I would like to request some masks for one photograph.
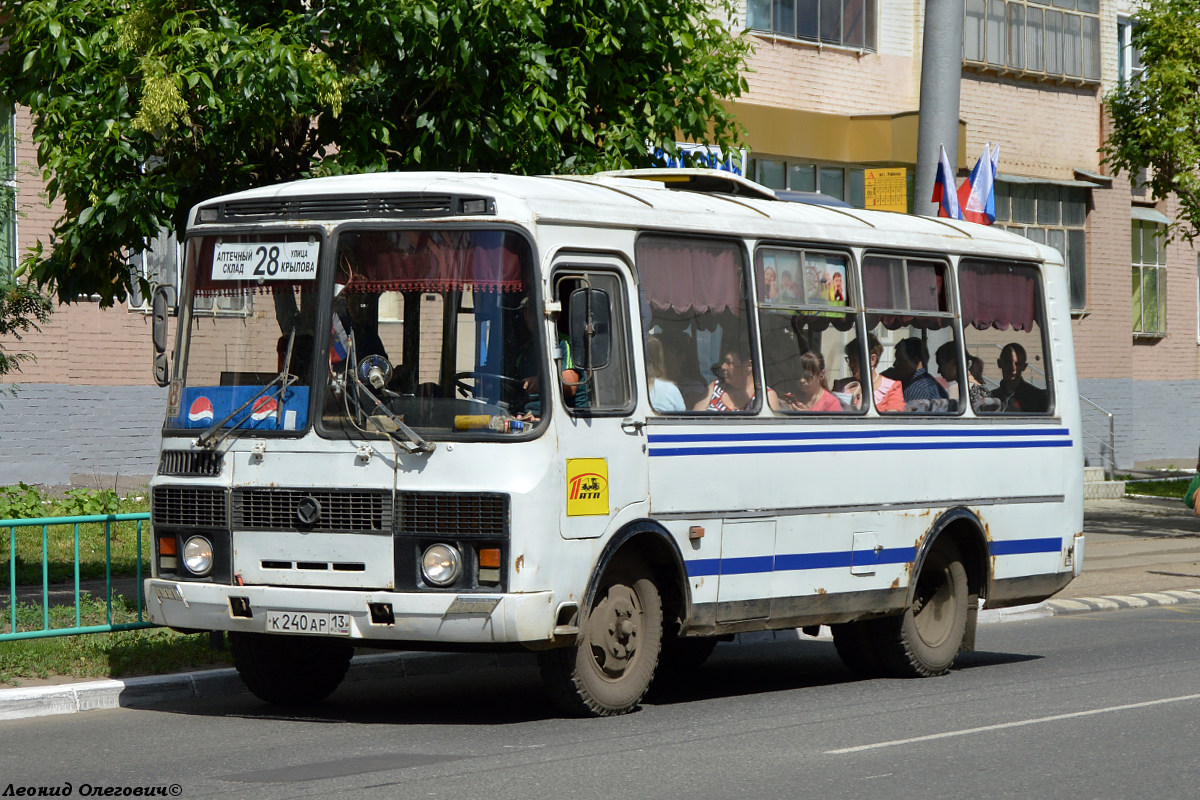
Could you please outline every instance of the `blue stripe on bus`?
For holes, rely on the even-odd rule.
[[[1013,555],[1039,553],[1061,552],[1062,546],[1062,538],[1040,538],[1036,539],[994,541],[989,543],[989,554],[995,556],[1002,555]]]
[[[823,452],[896,451],[933,450],[1056,448],[1071,447],[1071,440],[1038,440],[1032,441],[967,442],[899,442],[867,444],[830,443],[826,444],[713,447],[651,447],[648,454],[651,457],[692,456],[699,455],[796,453]]]
[[[963,428],[959,430],[935,429],[913,430],[889,429],[831,431],[755,432],[735,433],[648,434],[648,443],[740,442],[854,439],[941,438],[1002,437],[1036,436],[1043,437],[1069,437],[1071,431],[1067,428],[1018,428],[984,429]]]
[[[854,551],[782,554],[777,556],[695,559],[686,562],[689,577],[703,577],[763,574],[778,572],[851,567],[856,566],[912,563],[916,557],[916,548],[912,547],[883,548],[876,556],[875,551]],[[990,556],[1061,552],[1062,538],[1040,538],[990,543]]]

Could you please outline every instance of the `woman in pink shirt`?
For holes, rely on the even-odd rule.
[[[843,408],[841,403],[830,391],[826,382],[824,357],[819,353],[810,351],[802,354],[799,358],[801,372],[797,381],[797,391],[795,395],[789,395],[786,403],[788,410],[814,412],[841,412]]]

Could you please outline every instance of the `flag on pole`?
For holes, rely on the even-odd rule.
[[[995,198],[994,185],[998,164],[999,144],[993,151],[988,143],[982,153],[966,182],[959,188],[958,197],[963,219],[985,225],[989,225],[995,222]]]
[[[940,154],[932,200],[939,204],[938,216],[954,219],[963,219],[955,187],[954,174],[952,170],[943,145],[939,145]]]

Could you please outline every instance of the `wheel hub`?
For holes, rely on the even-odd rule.
[[[628,668],[638,649],[642,610],[632,590],[624,586],[615,586],[610,588],[605,596],[594,609],[588,627],[589,643],[598,667],[609,677],[620,677]]]

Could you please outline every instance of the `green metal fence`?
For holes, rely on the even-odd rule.
[[[94,515],[0,520],[0,531],[7,529],[8,569],[8,597],[7,620],[0,627],[0,641],[129,630],[153,627],[146,619],[141,587],[143,575],[143,525],[149,521],[149,513]],[[103,602],[105,611],[103,624],[84,624],[81,597],[81,525],[103,525]],[[136,526],[134,581],[131,586],[133,609],[121,608],[123,615],[134,619],[114,622],[113,523],[133,522]],[[38,529],[40,533],[40,588],[36,575],[31,581],[27,568],[18,582],[19,552],[36,553]],[[51,556],[51,540],[58,549],[68,542],[68,535],[73,536],[73,557],[68,579],[51,581],[52,561],[56,578],[60,576],[65,558]],[[68,612],[64,624],[61,613],[52,614],[52,609],[64,609],[70,606],[74,609],[73,626]],[[40,606],[41,628],[29,620],[30,610]],[[95,573],[99,554],[92,552],[88,572]],[[93,529],[88,529],[88,547],[94,550],[97,545]],[[127,574],[117,578],[127,584],[131,579]],[[97,576],[88,582],[99,585],[101,579]],[[18,624],[19,606],[25,621]],[[60,619],[52,626],[52,616]],[[61,599],[66,594],[71,600]]]

